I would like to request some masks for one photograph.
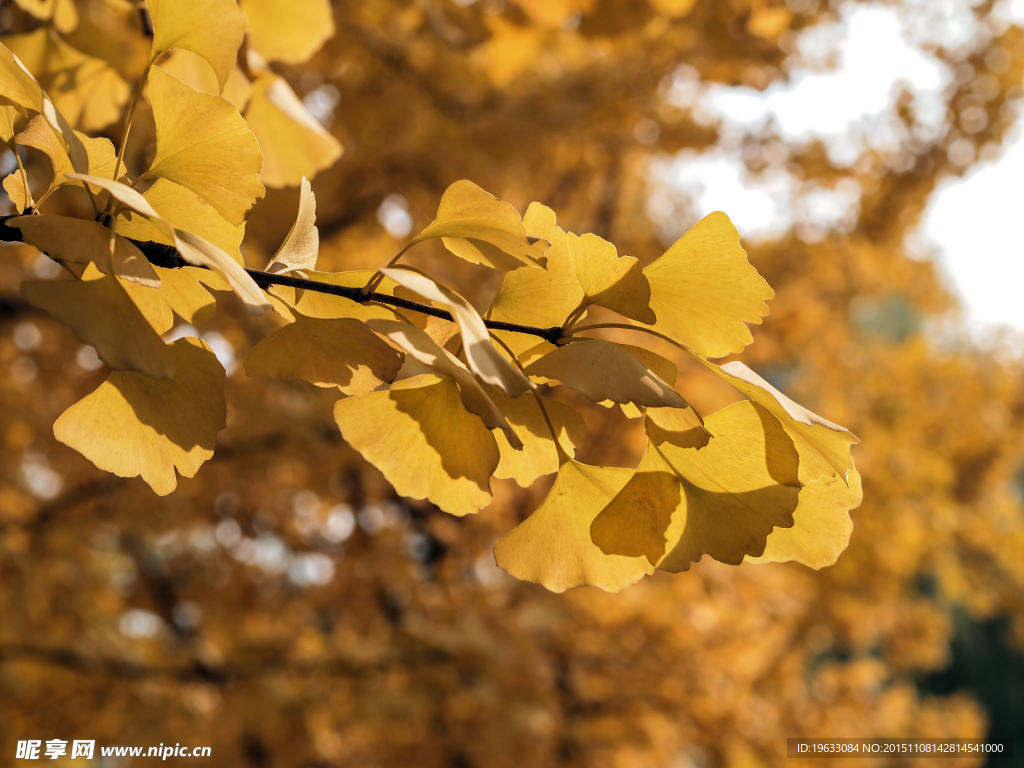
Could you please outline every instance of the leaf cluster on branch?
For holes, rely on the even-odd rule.
[[[3,181],[20,214],[5,225],[65,267],[67,279],[24,282],[23,297],[67,325],[113,370],[105,383],[56,419],[54,435],[102,469],[123,477],[139,476],[163,496],[213,456],[217,433],[226,426],[225,373],[209,345],[196,337],[164,342],[176,316],[195,326],[212,318],[216,304],[209,291],[232,291],[252,314],[273,314],[281,326],[252,348],[244,363],[247,375],[304,381],[341,391],[333,413],[343,438],[382,472],[398,493],[460,516],[477,512],[492,502],[490,478],[511,479],[525,488],[544,475],[557,475],[541,507],[495,545],[496,563],[513,575],[557,591],[585,584],[616,592],[657,569],[678,572],[707,554],[723,563],[798,561],[817,569],[835,562],[851,536],[849,510],[860,504],[860,481],[851,458],[852,433],[798,405],[741,362],[710,362],[740,352],[753,341],[747,323],[760,323],[774,292],[747,260],[736,230],[723,212],[708,215],[646,268],[597,234],[565,232],[551,209],[536,201],[521,213],[467,180],[449,186],[432,223],[378,271],[319,272],[316,201],[307,178],[335,161],[342,147],[318,126],[266,61],[304,61],[324,42],[316,24],[290,37],[272,32],[288,22],[278,3],[228,0],[149,1],[153,35],[149,60],[132,96],[112,74],[104,91],[86,97],[46,70],[53,56],[31,57],[40,45],[63,51],[58,24],[0,45],[0,132],[10,148],[33,147],[51,158],[54,181],[36,198],[23,167]],[[580,413],[552,396],[560,386],[643,421],[649,445],[637,469],[585,465],[573,458],[587,431]],[[269,185],[302,184],[297,219],[265,271],[246,270],[239,249],[247,216]],[[503,272],[500,286],[484,316],[462,295],[398,261],[410,247],[439,238],[450,255]],[[650,349],[602,339],[604,329],[633,330],[638,344],[653,338],[666,341],[750,398],[715,413],[700,415],[675,388],[676,366]],[[129,132],[145,93],[156,125],[156,150],[148,169],[131,179],[124,159]],[[92,206],[93,219],[48,215],[40,207],[63,186],[78,188]],[[86,135],[128,104],[120,146]],[[618,314],[623,322],[586,322],[594,307]],[[173,259],[155,264],[153,243],[172,250]],[[91,118],[107,98],[103,118]]]

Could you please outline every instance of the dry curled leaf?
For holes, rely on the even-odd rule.
[[[309,181],[303,176],[301,183],[298,215],[283,243],[271,260],[266,271],[273,273],[285,273],[296,270],[314,270],[319,248],[319,234],[315,225],[316,211],[316,200]]]

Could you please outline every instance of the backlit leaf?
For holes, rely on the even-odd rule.
[[[489,479],[499,462],[499,452],[493,436],[480,419],[465,409],[456,382],[449,378],[424,375],[397,382],[389,390],[340,400],[335,405],[335,417],[344,439],[368,461],[380,470],[400,495],[430,501],[444,511],[460,516],[477,512],[491,501]]]
[[[634,476],[597,517],[591,530],[594,542],[603,552],[645,557],[653,566],[675,572],[686,570],[705,553],[724,563],[739,564],[746,555],[761,555],[773,527],[792,527],[800,486],[797,474],[799,456],[793,443],[771,413],[751,402],[737,403],[707,417],[706,425],[714,437],[704,448],[679,448],[667,442],[657,447],[652,441]]]
[[[689,448],[699,448],[707,445],[712,436],[705,426],[699,414],[692,408],[647,408],[645,412],[645,430],[653,445],[660,445],[666,442],[678,447]]]
[[[186,322],[194,326],[200,325],[213,317],[215,313],[216,303],[214,298],[206,289],[198,278],[208,278],[217,274],[210,271],[192,267],[169,269],[154,267],[161,280],[159,291],[161,297],[172,310]]]
[[[616,592],[638,581],[654,570],[644,558],[604,554],[591,540],[590,529],[594,519],[627,482],[631,473],[629,469],[593,467],[564,458],[550,492],[537,510],[521,524],[498,541],[494,548],[496,564],[518,579],[540,584],[554,592],[562,592],[572,587],[591,585],[610,592]]]
[[[287,3],[282,3],[277,0],[241,0],[240,4],[248,19],[248,41],[263,58],[269,61],[278,61],[288,64],[298,64],[307,61],[335,32],[332,9],[329,0],[291,0]]]
[[[19,58],[7,45],[13,38],[17,41],[27,36],[8,36],[0,44],[0,101],[5,104],[14,105],[24,114],[31,110],[43,114],[45,97],[39,84]]]
[[[246,18],[234,0],[146,0],[154,23],[151,62],[162,53],[176,48],[189,50],[203,57],[213,69],[222,89],[225,85],[235,62],[236,54],[246,32]]]
[[[493,345],[484,322],[469,302],[453,291],[420,274],[398,269],[381,269],[381,273],[426,299],[446,308],[458,323],[469,368],[485,383],[498,387],[508,394],[517,397],[533,387],[532,383],[507,359]]]
[[[180,229],[173,228],[175,245],[184,260],[195,266],[205,266],[215,271],[227,281],[233,291],[243,302],[251,314],[261,315],[271,308],[263,293],[241,265],[221,249],[198,236]]]
[[[585,293],[583,303],[601,306],[627,317],[648,324],[653,324],[657,321],[654,312],[650,309],[651,289],[638,260],[632,257],[618,255],[614,245],[594,234],[584,234],[581,238],[570,232],[568,238],[568,248],[573,269]]]
[[[99,358],[113,369],[140,371],[155,379],[171,378],[175,374],[174,359],[170,351],[122,286],[112,274],[104,276],[90,264],[81,280],[27,281],[22,284],[21,293],[28,301],[70,327],[82,341],[94,347]]]
[[[740,245],[738,232],[724,213],[716,212],[704,218],[684,235],[658,259],[643,270],[651,289],[651,308],[657,316],[656,330],[684,344],[702,357],[718,358],[740,351],[753,340],[746,323],[758,323],[769,312],[765,301],[774,297],[774,292],[747,260],[746,253]]]
[[[85,456],[99,468],[122,477],[142,476],[158,495],[167,495],[176,488],[175,467],[183,477],[193,477],[203,463],[213,455],[217,432],[225,427],[227,410],[224,395],[225,372],[208,346],[197,338],[183,338],[168,347],[177,371],[174,380],[159,381],[136,372],[114,371],[98,389],[65,411],[54,424],[54,433],[57,439]]]
[[[223,98],[200,93],[159,68],[150,70],[150,88],[157,135],[157,151],[151,166],[141,179],[166,178],[190,189],[209,203],[234,226],[242,225],[253,204],[265,194],[258,177],[263,158],[256,140],[235,108]]]
[[[821,477],[801,490],[798,505],[794,515],[794,525],[790,528],[776,528],[768,538],[764,553],[759,557],[746,556],[746,562],[762,563],[796,561],[817,570],[835,563],[848,544],[853,528],[849,511],[859,506],[862,500],[861,478],[855,470],[849,470],[849,486],[837,477]]]
[[[542,241],[530,243],[519,215],[511,205],[500,200],[471,182],[463,180],[453,183],[443,195],[435,220],[412,241],[410,245],[433,238],[442,237],[449,251],[472,263],[482,263],[504,271],[516,269],[525,265],[545,266],[549,243]]]
[[[633,403],[640,406],[688,408],[687,402],[667,383],[629,351],[627,346],[598,339],[587,339],[566,344],[527,366],[525,371],[529,375],[576,389],[595,402],[610,400],[617,403]]]
[[[341,143],[312,116],[284,79],[267,70],[255,81],[244,119],[255,136],[263,155],[263,161],[260,180],[269,187],[297,186],[303,177],[313,178],[321,171],[333,165],[344,152]]]
[[[385,336],[400,347],[413,358],[438,374],[451,377],[458,383],[463,404],[468,411],[480,417],[488,429],[502,430],[509,444],[518,450],[522,450],[523,444],[487,392],[464,365],[440,346],[423,330],[408,323],[394,320],[369,320],[365,324],[378,333]]]
[[[16,140],[19,145],[32,147],[41,151],[49,157],[54,173],[48,190],[53,190],[65,184],[84,186],[83,182],[69,177],[65,174],[74,173],[75,169],[67,149],[54,132],[45,117],[40,115],[33,118],[24,129],[17,135]],[[86,154],[90,174],[109,178],[113,174],[116,158],[113,144],[106,138],[90,138],[81,133],[75,132]],[[98,192],[98,188],[94,188],[93,192]]]
[[[294,320],[263,339],[246,356],[244,364],[246,375],[285,379],[301,379],[322,387],[336,386],[346,395],[365,395],[381,384],[393,381],[402,365],[403,356],[379,338],[361,322],[349,319],[324,320],[305,317],[298,313],[293,313]]]
[[[4,178],[3,182],[3,186],[15,207],[18,214],[23,213],[28,206],[30,201],[30,191],[27,186],[24,175],[20,170],[16,170]]]
[[[295,270],[314,270],[319,248],[319,234],[315,225],[316,201],[309,181],[304,177],[301,183],[298,215],[285,240],[270,262],[266,271],[273,273],[285,273]]]

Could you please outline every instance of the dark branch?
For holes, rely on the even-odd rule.
[[[374,302],[454,322],[450,313],[429,305],[377,292],[363,295],[359,287],[341,286],[289,275],[271,273],[247,268],[246,271],[262,289],[275,285],[284,286],[341,297],[357,303]],[[190,266],[173,246],[149,241],[132,241],[151,263],[162,268],[179,268]],[[535,336],[555,344],[562,336],[561,327],[544,328],[490,320],[484,320],[486,327],[492,330],[512,332]],[[6,226],[6,220],[13,216],[2,216],[0,220],[0,242],[23,242],[20,230]]]

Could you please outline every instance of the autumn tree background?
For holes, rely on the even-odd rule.
[[[52,422],[107,377],[101,363],[70,331],[20,298],[18,285],[55,267],[29,245],[6,246],[0,259],[0,452],[0,750],[23,738],[87,738],[110,744],[203,743],[224,766],[764,766],[782,764],[787,736],[1020,736],[1024,566],[1020,471],[1024,463],[1024,394],[1019,363],[1005,352],[925,331],[957,309],[932,263],[909,258],[904,246],[937,182],[1001,143],[1016,119],[1024,73],[1024,36],[984,2],[963,4],[983,30],[968,44],[931,50],[957,73],[946,93],[945,129],[933,135],[917,130],[913,98],[904,93],[892,114],[908,137],[893,149],[862,148],[853,162],[837,162],[819,142],[794,144],[772,130],[729,136],[685,95],[711,82],[765,89],[796,66],[798,33],[842,12],[824,3],[759,0],[502,0],[320,3],[289,3],[291,20],[319,31],[301,56],[288,46],[287,25],[251,30],[249,42],[265,64],[243,114],[269,136],[282,129],[267,117],[265,94],[279,74],[323,126],[295,133],[294,154],[263,155],[267,195],[245,224],[246,265],[263,268],[295,220],[300,176],[314,177],[322,270],[377,269],[429,222],[446,187],[471,179],[523,211],[534,199],[554,208],[566,230],[597,233],[648,264],[698,219],[689,200],[657,173],[660,163],[684,151],[738,145],[751,171],[784,170],[805,186],[856,182],[861,201],[855,225],[743,244],[777,295],[743,360],[800,402],[853,430],[863,442],[854,452],[865,486],[850,545],[835,566],[814,572],[798,564],[726,566],[706,558],[683,575],[658,574],[615,596],[584,587],[558,596],[499,572],[490,551],[495,541],[536,507],[549,486],[495,482],[495,504],[480,514],[457,519],[399,496],[337,433],[330,394],[300,383],[247,378],[238,361],[275,326],[221,293],[217,316],[200,331],[228,368],[228,425],[204,471],[162,498],[141,481],[108,476],[53,438]],[[20,0],[0,6],[0,35],[58,34],[66,47],[35,62],[57,90],[93,83],[89,98],[56,104],[94,133],[119,141],[121,118],[150,51],[145,20],[133,4],[103,0]],[[615,409],[585,408],[589,438],[577,456],[590,463],[635,466],[644,450],[644,430]],[[498,286],[495,271],[459,264],[428,244],[409,256],[482,307]],[[705,414],[738,400],[739,395],[666,345],[657,349],[679,365],[678,387]],[[154,153],[153,116],[142,109],[127,147],[129,167],[146,168]],[[45,155],[21,150],[34,189],[46,190],[52,172]],[[78,215],[81,200],[59,189],[52,203]]]

